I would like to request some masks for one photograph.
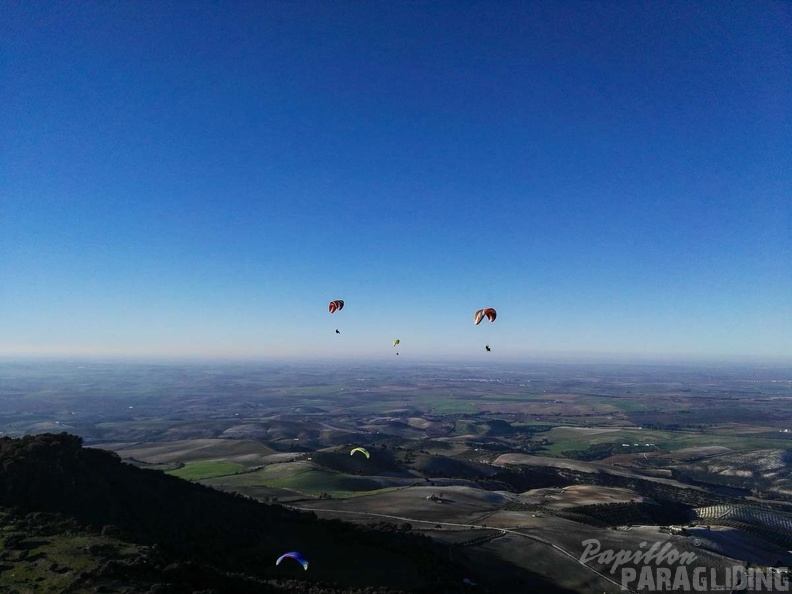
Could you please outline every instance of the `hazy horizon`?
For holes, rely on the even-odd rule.
[[[671,367],[697,369],[738,369],[742,368],[792,370],[792,358],[778,357],[714,357],[687,355],[648,355],[640,356],[616,353],[541,352],[522,356],[510,355],[496,359],[468,356],[394,357],[382,355],[349,357],[345,356],[229,356],[180,354],[172,355],[130,354],[114,355],[66,352],[67,353],[11,354],[0,353],[0,364],[48,364],[149,365],[162,366],[179,365],[202,366],[219,365],[266,366],[270,365],[305,366],[325,365],[331,367],[362,367],[386,364],[392,368],[441,365],[499,369],[503,367],[519,365],[584,366]]]

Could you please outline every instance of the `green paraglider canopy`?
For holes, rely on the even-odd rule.
[[[350,455],[354,455],[355,452],[359,452],[363,453],[366,457],[367,459],[371,457],[367,450],[361,447],[357,447],[353,449],[352,449],[350,453]]]

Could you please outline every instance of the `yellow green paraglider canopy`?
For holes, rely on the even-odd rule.
[[[366,449],[365,449],[361,447],[357,447],[353,449],[352,449],[350,453],[350,455],[354,455],[354,453],[359,451],[365,455],[367,459],[371,457],[370,456]]]

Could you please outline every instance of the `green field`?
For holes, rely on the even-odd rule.
[[[426,408],[436,414],[472,414],[478,411],[478,406],[476,402],[468,400],[448,398],[446,399],[429,402],[425,404]]]
[[[242,487],[261,486],[285,488],[312,495],[317,495],[324,492],[336,497],[347,497],[354,493],[373,491],[383,488],[380,483],[370,478],[354,476],[317,469],[302,463],[272,464],[258,471],[203,481],[207,485],[216,486],[221,484],[225,487]]]
[[[180,478],[193,481],[208,478],[230,475],[245,469],[243,465],[234,463],[211,460],[204,461],[188,462],[180,469],[169,471],[166,473]]]

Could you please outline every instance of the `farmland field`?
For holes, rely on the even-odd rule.
[[[188,480],[195,480],[227,475],[235,473],[243,469],[242,465],[225,462],[208,460],[206,461],[188,462],[181,468],[167,472],[174,476]]]

